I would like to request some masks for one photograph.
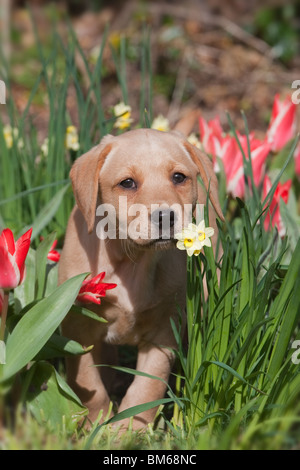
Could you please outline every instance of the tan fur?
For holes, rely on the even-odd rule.
[[[223,219],[217,192],[217,181],[209,159],[185,140],[184,136],[177,132],[166,133],[148,129],[137,129],[117,137],[107,136],[96,146],[76,161],[70,173],[77,204],[73,210],[69,221],[59,267],[59,283],[81,272],[90,272],[92,277],[103,271],[107,272],[104,281],[118,284],[116,288],[108,291],[100,306],[90,306],[108,321],[105,325],[78,315],[69,315],[63,323],[63,334],[79,342],[84,346],[94,345],[93,350],[85,355],[67,359],[68,381],[90,411],[90,420],[95,421],[100,410],[106,415],[110,400],[106,385],[105,369],[92,366],[106,363],[112,358],[110,345],[129,344],[138,346],[137,370],[168,381],[173,361],[172,349],[176,348],[169,317],[177,318],[178,308],[185,311],[186,253],[175,248],[175,242],[152,243],[146,232],[144,238],[133,241],[114,239],[99,240],[96,231],[97,224],[96,209],[99,203],[109,203],[115,205],[118,222],[122,222],[124,215],[118,208],[119,196],[126,196],[128,208],[133,204],[141,203],[147,207],[150,219],[150,204],[171,205],[176,202],[181,208],[185,204],[206,203],[206,190],[197,183],[198,174],[209,192],[212,204],[219,217]],[[120,404],[119,411],[163,397],[166,389],[164,381],[136,375]],[[156,408],[135,416],[133,426],[138,429],[154,419]],[[128,177],[134,178],[139,183],[136,191],[123,189],[118,183]],[[175,172],[182,172],[189,178],[181,185],[174,185],[170,176]],[[210,225],[215,226],[215,212],[210,207]],[[128,217],[128,225],[134,218]]]

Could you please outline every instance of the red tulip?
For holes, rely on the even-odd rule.
[[[271,146],[271,150],[275,152],[280,150],[294,137],[296,128],[296,104],[294,104],[288,96],[284,101],[280,101],[278,93],[275,97],[269,127],[267,133],[267,139]]]
[[[48,259],[55,262],[58,262],[60,258],[60,253],[55,250],[54,249],[57,243],[57,240],[53,245],[47,256]]]
[[[60,253],[55,250],[57,244],[57,240],[55,240],[52,245],[49,252],[48,253],[47,258],[52,261],[57,262],[59,261],[60,257]],[[45,238],[41,237],[40,237],[41,241]]]
[[[282,184],[279,182],[277,186],[267,214],[264,223],[264,227],[267,232],[272,227],[276,226],[279,234],[282,237],[286,234],[286,229],[283,224],[282,218],[280,212],[280,199],[282,198],[286,205],[287,201],[288,203],[289,193],[292,184],[292,180],[289,180]],[[263,187],[263,199],[267,196],[272,186],[272,184],[268,176],[265,176]]]
[[[106,290],[111,289],[116,287],[118,285],[111,283],[105,283],[101,282],[105,276],[105,272],[100,273],[100,274],[89,280],[84,281],[77,297],[77,300],[83,303],[91,303],[100,304],[101,300],[100,298],[106,296]]]
[[[15,242],[13,234],[9,228],[3,230],[0,236],[0,288],[6,290],[15,288],[21,283],[24,278],[25,270],[25,261],[29,248],[32,229],[29,230]]]
[[[0,291],[0,317],[1,315],[3,306],[4,296],[4,292],[1,288]]]

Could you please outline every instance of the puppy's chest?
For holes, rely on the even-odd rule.
[[[133,272],[120,276],[116,273],[113,274],[109,282],[113,282],[118,285],[105,300],[103,304],[103,315],[108,322],[107,327],[106,341],[113,343],[120,344],[125,343],[138,344],[141,339],[150,338],[152,333],[176,311],[176,304],[184,302],[185,281],[178,272],[176,277],[173,272],[171,278],[163,269],[150,274],[146,275],[142,273]]]

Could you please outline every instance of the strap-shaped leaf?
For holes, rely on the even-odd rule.
[[[30,361],[34,358],[51,336],[69,311],[78,293],[86,274],[82,274],[70,279],[60,286],[48,297],[39,302],[23,316],[8,338],[6,348],[6,363],[3,367],[2,380],[7,380],[20,370]]]

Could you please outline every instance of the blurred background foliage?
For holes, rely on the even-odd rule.
[[[276,5],[272,7],[263,7],[256,12],[251,30],[252,32],[260,37],[273,47],[274,56],[281,60],[284,64],[290,64],[299,52],[299,38],[300,26],[299,22],[300,6],[300,2],[288,2],[281,5]]]
[[[299,78],[299,50],[300,4],[299,0],[288,2],[281,0],[258,1],[232,0],[221,2],[214,0],[188,0],[183,4],[177,0],[172,1],[142,0],[91,0],[84,2],[77,0],[54,1],[42,0],[25,1],[21,0],[2,1],[2,10],[6,3],[10,6],[9,19],[1,12],[2,45],[10,37],[10,44],[6,47],[10,65],[9,70],[12,86],[11,91],[14,101],[20,110],[24,109],[37,75],[40,71],[40,60],[32,18],[36,21],[39,38],[43,46],[44,56],[50,57],[55,47],[54,30],[66,41],[69,33],[68,22],[71,22],[81,47],[91,65],[95,62],[103,38],[105,27],[109,27],[109,41],[104,53],[101,75],[103,90],[103,108],[108,108],[120,100],[120,91],[109,43],[118,51],[123,37],[126,41],[127,74],[129,102],[137,114],[139,108],[137,91],[140,86],[138,72],[141,68],[140,48],[145,27],[150,30],[152,72],[153,76],[153,108],[156,114],[163,113],[173,124],[188,107],[199,107],[207,119],[219,114],[226,125],[225,109],[231,113],[237,125],[243,126],[240,109],[246,110],[250,129],[265,130],[275,93],[289,93],[292,81]],[[42,140],[45,136],[48,115],[46,95],[41,85],[32,102],[32,115]],[[55,66],[63,81],[65,67],[65,56],[61,53],[56,56]],[[82,88],[86,88],[88,80],[82,61],[77,53],[75,60],[81,74]],[[73,123],[79,122],[70,88],[68,104]]]

